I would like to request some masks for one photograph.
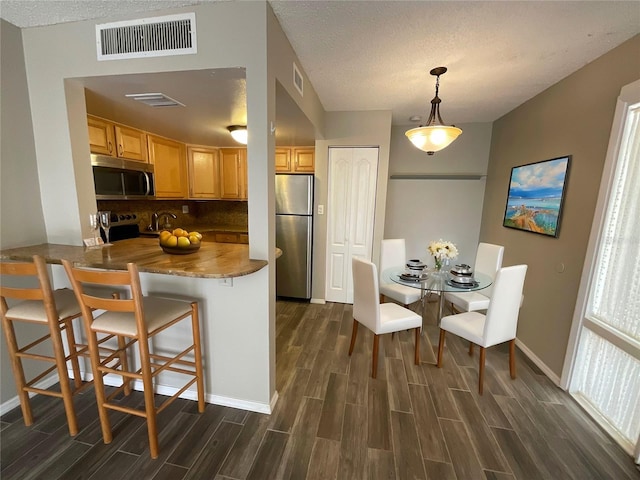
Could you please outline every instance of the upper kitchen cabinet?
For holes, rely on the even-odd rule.
[[[291,148],[276,148],[275,153],[275,171],[278,173],[289,173],[291,170]]]
[[[189,146],[187,150],[189,174],[189,197],[197,199],[221,199],[219,149],[202,147]]]
[[[90,148],[91,153],[102,154],[145,162],[147,162],[147,150],[146,133],[142,131],[126,126],[115,123],[98,117],[88,116],[88,128]]]
[[[155,167],[156,198],[188,198],[187,167],[185,145],[179,142],[149,134],[147,134],[148,144],[149,160]]]
[[[277,147],[275,153],[275,169],[276,173],[314,173],[314,163],[315,147]]]
[[[247,200],[247,163],[246,148],[220,148],[220,154],[219,158],[220,166],[220,198],[232,200]]]

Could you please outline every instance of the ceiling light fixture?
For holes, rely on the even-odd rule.
[[[247,127],[240,125],[234,125],[226,127],[230,133],[234,140],[242,144],[246,145],[248,136],[247,131]]]
[[[425,151],[428,155],[432,155],[437,151],[444,149],[454,141],[463,131],[453,125],[449,126],[445,125],[440,115],[440,106],[441,100],[438,96],[439,88],[439,77],[447,71],[447,67],[436,67],[430,71],[430,74],[437,77],[435,92],[435,96],[431,101],[431,110],[426,124],[409,130],[405,134],[416,148]]]

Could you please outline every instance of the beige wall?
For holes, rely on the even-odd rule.
[[[0,248],[5,248],[45,242],[46,238],[39,188],[36,180],[38,174],[31,120],[21,33],[19,29],[0,19],[0,61],[0,88],[1,110],[0,139],[0,217],[2,221],[0,229]],[[0,342],[1,379],[0,404],[14,398],[16,394],[10,362],[7,355],[5,342],[3,338]],[[18,324],[15,329],[21,341],[28,343],[44,333],[36,327]],[[31,379],[39,370],[27,367],[27,373]]]
[[[536,96],[494,123],[480,239],[505,246],[504,265],[529,264],[524,294],[525,298],[520,315],[517,339],[546,367],[551,375],[559,377],[561,373],[600,182],[617,97],[622,86],[640,78],[640,36],[636,36]],[[502,224],[511,167],[572,154],[572,160],[558,239],[506,228]]]

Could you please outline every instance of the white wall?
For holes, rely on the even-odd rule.
[[[431,266],[433,262],[426,251],[429,241],[441,239],[453,241],[461,252],[455,263],[465,262],[473,266],[480,231],[485,183],[485,177],[477,180],[457,179],[389,179],[384,234],[384,238],[405,238],[408,258],[420,258]],[[473,174],[486,175],[488,164],[492,127],[489,122],[458,125],[464,133],[449,147],[430,156],[414,147],[403,133],[410,127],[393,127],[391,135],[391,148],[389,164],[389,175],[400,174],[426,175],[431,174]]]

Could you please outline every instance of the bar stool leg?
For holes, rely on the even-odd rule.
[[[205,407],[203,373],[202,361],[201,342],[199,323],[199,315],[197,302],[191,302],[192,315],[191,313],[192,321],[192,331],[193,335],[196,378],[196,382],[198,399],[198,409],[199,413],[204,413]]]
[[[16,385],[17,394],[19,398],[20,404],[25,426],[29,426],[33,424],[33,416],[28,393],[24,389],[26,382],[21,361],[18,355],[18,346],[12,322],[3,317],[2,322],[6,340],[8,347],[8,351]]]
[[[49,322],[50,335],[56,361],[57,368],[63,401],[70,435],[75,436],[78,432],[78,427],[73,402],[72,391],[70,385],[68,373],[66,367],[65,355],[60,333],[59,325],[51,325]],[[79,371],[78,376],[79,379]]]
[[[75,341],[75,335],[73,329],[73,318],[64,321],[64,325],[70,357],[71,364],[74,377],[74,385],[76,389],[82,387],[82,380],[79,366],[76,342]]]

